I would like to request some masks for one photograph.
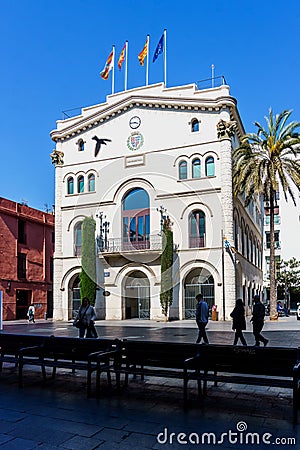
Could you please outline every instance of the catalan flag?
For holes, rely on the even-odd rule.
[[[119,70],[121,70],[122,66],[123,63],[125,59],[126,43],[125,43],[121,51],[118,61],[117,65],[118,65]]]
[[[145,65],[144,64],[144,61],[148,53],[148,48],[149,42],[148,35],[146,41],[146,42],[141,52],[139,53],[138,58],[141,66]]]
[[[113,62],[114,56],[114,49],[112,49],[112,50],[108,57],[104,67],[102,71],[100,72],[100,76],[105,80],[107,80],[109,76],[110,71],[112,70],[114,61]]]

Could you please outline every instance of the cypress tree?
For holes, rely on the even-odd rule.
[[[169,308],[172,304],[173,298],[173,278],[172,274],[173,258],[173,233],[171,229],[171,222],[169,218],[165,218],[163,225],[162,244],[163,252],[161,258],[161,286],[160,301],[162,309],[162,312],[167,320]]]
[[[84,219],[82,226],[82,269],[80,275],[80,292],[81,298],[88,297],[92,305],[94,305],[96,296],[96,261],[95,238],[95,233],[96,225],[95,221],[92,217],[88,217]]]

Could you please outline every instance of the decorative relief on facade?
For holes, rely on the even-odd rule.
[[[132,132],[130,136],[128,137],[127,142],[127,146],[130,150],[134,151],[140,149],[142,146],[144,142],[144,138],[142,134],[140,132],[136,131],[137,132]]]
[[[63,159],[64,155],[64,153],[60,151],[56,150],[54,150],[50,155],[52,162],[52,164],[55,164],[57,166],[62,166],[64,163]]]
[[[225,139],[230,139],[234,136],[236,127],[236,122],[234,121],[229,121],[227,122],[222,119],[217,123],[217,133],[218,137],[220,140]]]

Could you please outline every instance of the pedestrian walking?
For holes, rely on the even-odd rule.
[[[197,302],[196,309],[196,322],[199,330],[198,337],[196,343],[200,343],[202,338],[205,344],[209,343],[206,333],[205,329],[208,322],[208,318],[209,310],[207,302],[203,300],[203,296],[200,292],[196,297]]]
[[[246,329],[245,310],[243,300],[240,298],[236,300],[235,308],[233,310],[230,315],[233,319],[232,328],[235,332],[234,342],[233,345],[237,345],[239,338],[244,346],[248,345],[247,344],[242,331]]]
[[[31,304],[28,309],[27,314],[28,319],[28,323],[35,323],[35,308],[33,304]]]
[[[79,338],[85,338],[83,337],[89,338],[94,337],[94,338],[98,337],[94,324],[96,317],[96,313],[94,307],[90,303],[89,299],[86,297],[82,299],[82,303],[78,311],[78,313],[74,321],[74,325],[79,329]]]
[[[261,332],[263,328],[264,325],[265,309],[264,305],[261,303],[259,295],[255,295],[253,299],[254,302],[253,309],[252,317],[250,321],[253,323],[253,333],[255,340],[255,345],[259,347],[261,341],[264,345],[265,346],[270,342],[266,338],[262,336]]]

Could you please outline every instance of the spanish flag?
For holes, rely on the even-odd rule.
[[[121,70],[122,66],[123,63],[125,59],[126,43],[125,43],[122,49],[119,57],[118,62],[117,64],[119,69]]]
[[[114,49],[112,49],[112,50],[108,57],[104,67],[102,71],[100,72],[100,76],[105,80],[107,80],[109,76],[109,74],[113,67],[114,51]]]
[[[149,40],[148,35],[146,41],[146,42],[141,52],[139,53],[138,58],[141,66],[145,65],[144,64],[144,61],[148,53],[148,46]]]

